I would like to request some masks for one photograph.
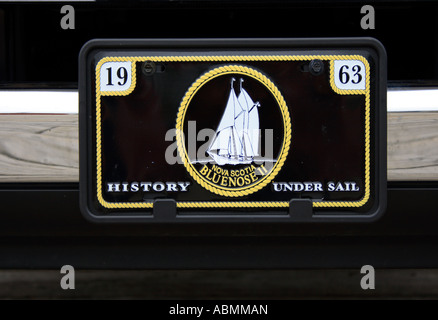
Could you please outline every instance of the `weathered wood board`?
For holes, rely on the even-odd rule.
[[[24,114],[16,115],[2,114],[0,118],[0,182],[75,182],[79,180],[79,156],[78,133],[78,114],[50,115],[36,115]]]
[[[0,119],[0,182],[78,182],[79,176],[78,114],[53,115],[17,114],[1,114]],[[402,113],[388,113],[388,181],[438,181],[438,112],[404,112]]]
[[[412,112],[410,113],[388,113],[388,181],[434,181],[438,180],[438,112]]]

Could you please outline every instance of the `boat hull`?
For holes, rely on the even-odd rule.
[[[213,152],[208,152],[208,153],[217,165],[221,166],[226,165],[236,165],[249,164],[253,162],[255,160],[251,157],[252,158],[236,158],[224,156],[219,155]]]

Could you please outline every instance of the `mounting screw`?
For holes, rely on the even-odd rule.
[[[151,75],[155,73],[156,69],[156,66],[154,62],[150,61],[145,61],[142,66],[142,70],[143,74],[147,75]]]
[[[314,59],[316,60],[311,60],[309,64],[309,70],[312,75],[316,76],[321,75],[324,71],[324,65],[322,61],[318,59]]]

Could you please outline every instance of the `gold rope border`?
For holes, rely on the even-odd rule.
[[[239,65],[228,65],[218,67],[207,72],[197,79],[187,91],[181,102],[177,117],[176,128],[177,145],[179,154],[189,174],[204,188],[212,192],[223,196],[234,197],[238,197],[251,194],[265,187],[278,173],[281,169],[286,159],[290,147],[291,139],[291,122],[288,108],[284,99],[279,90],[270,79],[260,72],[250,67]],[[255,183],[245,187],[234,188],[234,189],[215,185],[203,177],[199,173],[190,162],[185,145],[184,136],[184,121],[187,110],[192,99],[203,85],[215,78],[227,74],[239,74],[249,76],[262,83],[272,94],[280,107],[284,127],[283,142],[280,154],[276,163],[269,173]]]
[[[122,208],[153,208],[153,202],[132,203],[128,202],[111,203],[104,200],[102,193],[101,140],[101,112],[100,71],[99,66],[108,61],[127,61],[136,62],[150,60],[160,62],[193,62],[197,61],[212,62],[230,62],[273,61],[307,61],[315,59],[330,61],[330,65],[335,60],[360,60],[365,64],[366,70],[366,90],[340,90],[339,94],[364,94],[366,102],[365,105],[365,190],[364,197],[358,201],[330,201],[312,202],[314,207],[360,207],[364,205],[368,202],[370,195],[370,67],[368,62],[362,55],[256,55],[237,55],[226,56],[214,55],[212,56],[139,56],[107,57],[101,59],[96,66],[96,138],[97,142],[96,151],[96,159],[97,197],[100,204],[104,207],[109,209]],[[249,202],[243,201],[217,201],[213,202],[197,201],[189,201],[183,202],[179,201],[176,206],[180,208],[285,208],[289,207],[289,201],[253,201]],[[330,82],[333,89],[334,79],[334,73],[331,67],[330,74]]]

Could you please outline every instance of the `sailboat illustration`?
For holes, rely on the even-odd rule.
[[[254,102],[247,92],[243,87],[244,80],[240,77],[240,91],[239,96],[237,96],[233,85],[236,80],[232,77],[229,97],[223,114],[212,142],[207,149],[209,156],[219,165],[232,164],[230,165],[247,164],[252,163],[255,157],[259,156],[259,141],[260,137],[258,108],[261,104],[258,102]]]

